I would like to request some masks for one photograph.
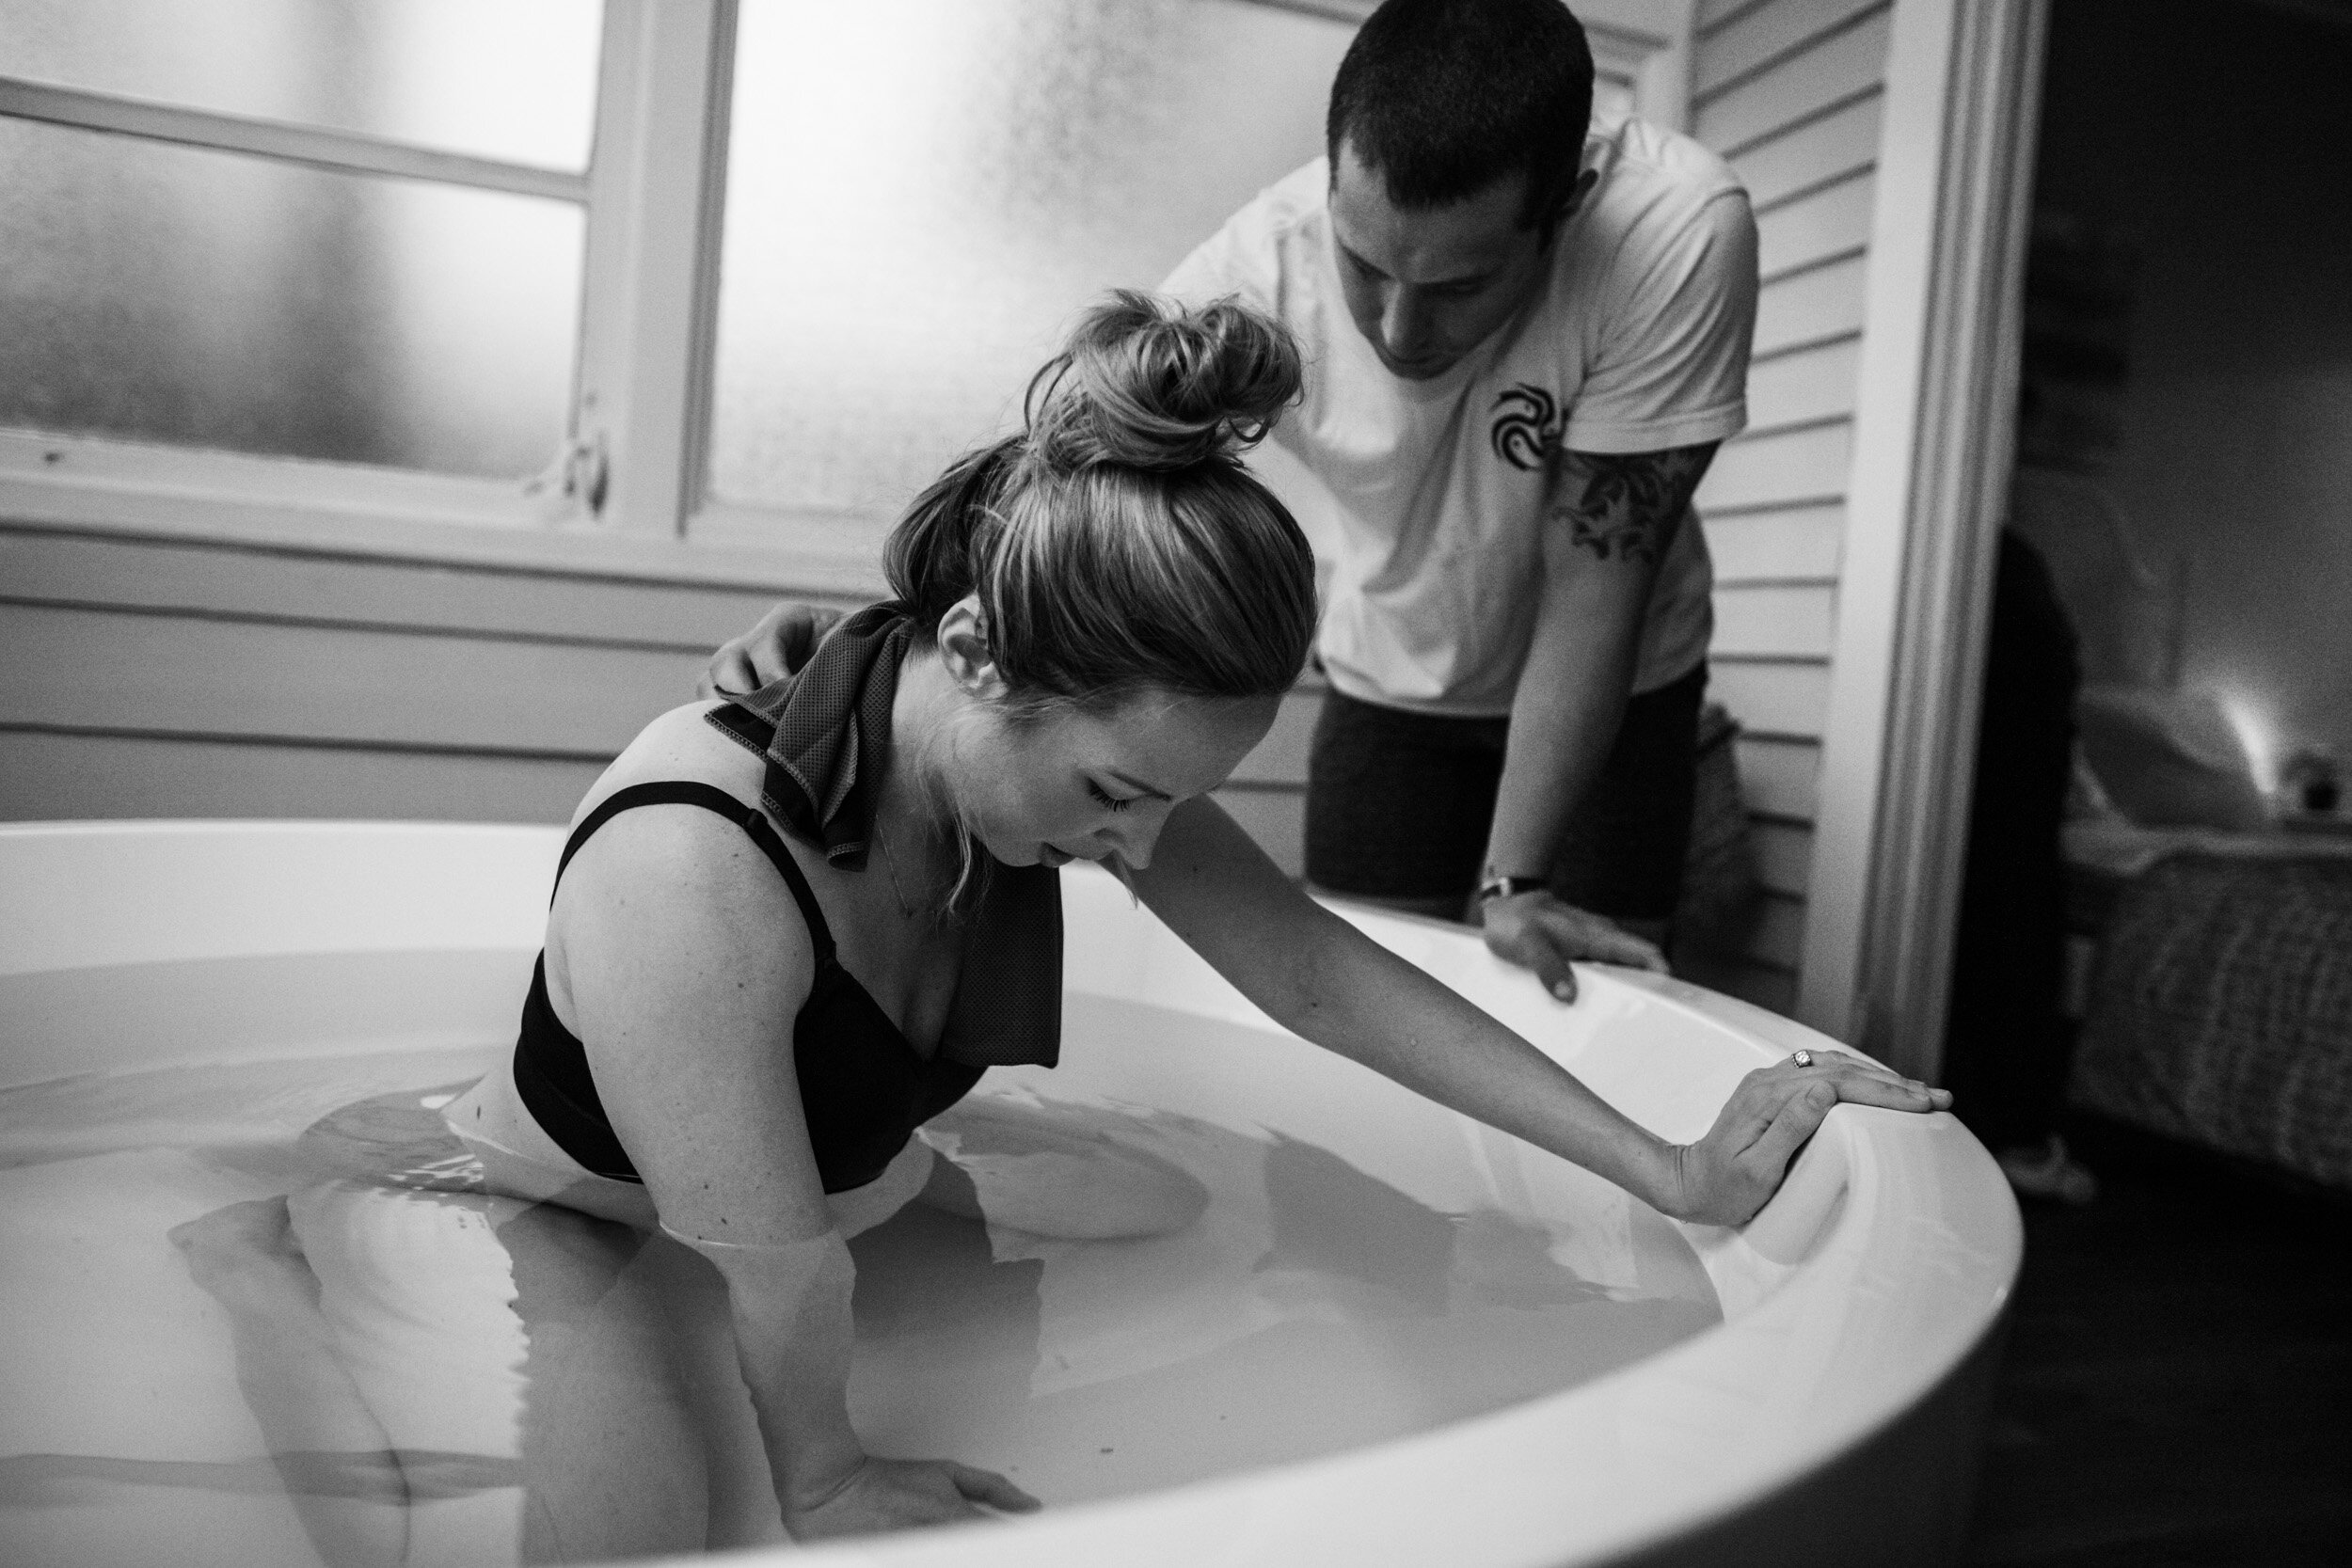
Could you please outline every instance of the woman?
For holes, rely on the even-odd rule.
[[[866,1454],[846,1416],[851,1266],[842,1240],[925,1190],[955,1203],[956,1174],[910,1134],[996,1063],[1053,1060],[1059,1002],[1058,865],[1100,862],[1241,990],[1284,1025],[1450,1106],[1596,1170],[1673,1216],[1740,1223],[1773,1191],[1790,1156],[1837,1099],[1925,1111],[1939,1096],[1851,1057],[1751,1075],[1700,1144],[1669,1147],[1620,1117],[1530,1045],[1305,898],[1207,796],[1264,735],[1306,656],[1314,619],[1312,559],[1294,521],[1237,460],[1298,389],[1296,352],[1278,326],[1230,302],[1186,313],[1124,293],[1090,313],[1032,386],[1025,430],[963,457],[915,503],[886,548],[895,600],[849,618],[799,675],[733,703],[681,707],[653,722],[597,782],[575,820],[515,1062],[447,1108],[498,1186],[667,1231],[717,1265],[787,1528],[804,1539],[1036,1506],[1003,1478],[951,1463],[883,1461]]]

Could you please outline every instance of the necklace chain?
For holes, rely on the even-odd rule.
[[[888,841],[878,816],[874,825],[874,838],[882,852],[886,875],[896,901],[903,918],[911,920],[914,917],[914,909],[904,895]]]

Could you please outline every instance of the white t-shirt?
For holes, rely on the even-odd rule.
[[[1391,706],[1465,718],[1506,715],[1531,641],[1541,578],[1540,537],[1559,448],[1599,453],[1641,452],[1723,440],[1745,425],[1744,386],[1756,297],[1756,236],[1745,192],[1724,162],[1692,140],[1631,119],[1593,125],[1582,154],[1597,183],[1557,235],[1548,286],[1518,315],[1438,378],[1415,383],[1387,372],[1352,321],[1343,293],[1327,210],[1327,165],[1320,158],[1263,192],[1177,268],[1163,289],[1194,301],[1235,293],[1288,325],[1309,358],[1303,404],[1281,419],[1271,437],[1317,475],[1338,504],[1340,540],[1317,645],[1330,681],[1350,697]],[[1711,568],[1695,515],[1686,514],[1660,567],[1641,636],[1633,691],[1652,690],[1688,673],[1704,657],[1711,629]]]

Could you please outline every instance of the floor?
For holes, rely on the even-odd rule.
[[[2026,1251],[1966,1561],[2089,1568],[2257,1563],[2268,1568],[2352,1565],[2352,1201],[2280,1182],[2109,1125],[2077,1118],[2068,1138],[2103,1181],[2101,1198],[2083,1210],[2027,1203]]]

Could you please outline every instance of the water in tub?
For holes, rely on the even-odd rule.
[[[402,1005],[440,981],[408,958],[359,956],[301,959],[299,990],[383,1021],[378,1038],[343,1029],[326,1054],[206,1037],[207,1065],[87,1074],[0,1093],[0,1560],[29,1565],[564,1561],[781,1538],[714,1272],[675,1244],[555,1207],[492,1196],[433,1111],[507,1047],[401,1026]],[[1675,1227],[1606,1184],[1266,1032],[1099,998],[1073,998],[1061,1069],[995,1072],[925,1135],[975,1177],[988,1222],[916,1206],[858,1237],[853,1419],[875,1452],[951,1456],[1004,1471],[1050,1504],[1103,1498],[1315,1456],[1422,1430],[1592,1379],[1718,1322],[1717,1299]],[[284,960],[222,960],[46,976],[11,1028],[234,1030],[240,988],[287,989]]]

